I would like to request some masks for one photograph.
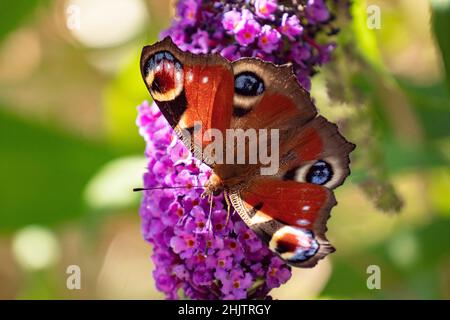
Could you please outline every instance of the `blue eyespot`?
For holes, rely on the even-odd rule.
[[[280,229],[282,234],[276,241],[275,251],[288,261],[288,262],[293,263],[299,263],[307,260],[316,254],[320,246],[314,235],[312,231],[306,229],[293,227],[288,227]],[[274,236],[276,237],[276,233]],[[289,254],[286,256],[285,254]]]
[[[254,73],[250,72],[243,72],[235,75],[235,92],[240,95],[247,96],[255,96],[259,95],[263,93],[265,88],[263,80]]]
[[[333,175],[333,172],[331,166],[327,162],[320,160],[319,160],[310,167],[306,176],[306,181],[310,183],[321,185],[323,185],[330,181]]]
[[[318,242],[315,238],[311,231],[305,230],[305,233],[307,233],[310,240],[309,247],[303,247],[299,246],[296,250],[294,255],[289,259],[288,258],[288,262],[295,263],[297,263],[302,262],[307,260],[313,256],[318,252],[320,246]]]
[[[150,72],[154,72],[156,67],[162,62],[164,61],[168,61],[174,66],[176,70],[182,70],[182,66],[179,60],[174,57],[173,54],[167,51],[159,51],[149,57],[145,64],[145,76],[147,76]]]

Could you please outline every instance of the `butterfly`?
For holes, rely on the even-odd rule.
[[[349,153],[356,147],[339,133],[337,126],[318,114],[309,94],[298,84],[291,65],[278,65],[255,58],[243,58],[230,62],[218,54],[194,54],[182,51],[168,37],[161,41],[143,48],[140,63],[142,77],[154,101],[177,135],[198,158],[211,167],[212,173],[206,185],[206,194],[216,194],[223,191],[226,198],[243,220],[262,240],[272,250],[289,264],[298,267],[313,267],[321,259],[335,250],[325,236],[331,208],[337,204],[332,190],[341,185],[349,174]],[[204,134],[209,128],[224,133],[230,129],[279,130],[279,166],[272,175],[261,175],[261,163],[221,163],[212,161],[200,152],[213,140],[195,140],[196,135]],[[195,139],[187,139],[188,132]],[[231,150],[224,148],[224,153]]]

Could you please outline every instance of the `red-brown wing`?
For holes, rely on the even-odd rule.
[[[167,120],[191,150],[198,154],[210,141],[202,138],[202,146],[193,146],[193,140],[186,139],[193,134],[197,137],[203,137],[206,130],[214,128],[224,133],[230,125],[232,111],[233,87],[233,74],[231,64],[218,54],[196,55],[181,51],[167,36],[164,40],[143,48],[141,59],[141,72],[145,83],[154,100]]]
[[[346,141],[339,132],[336,125],[319,116],[298,127],[293,128],[286,133],[280,143],[280,166],[277,174],[270,176],[260,175],[258,171],[247,177],[248,182],[242,184],[230,192],[230,198],[235,209],[246,223],[268,244],[271,249],[292,265],[300,267],[312,267],[322,258],[335,250],[325,236],[327,221],[330,215],[330,210],[336,203],[332,190],[344,182],[349,173],[349,153],[354,149],[354,145]]]
[[[291,131],[289,136],[287,136],[280,146],[280,167],[278,176],[285,180],[293,180],[299,182],[305,182],[319,184],[331,189],[335,188],[343,183],[345,179],[350,173],[349,165],[350,161],[349,156],[350,152],[355,148],[355,145],[349,142],[340,134],[336,125],[327,121],[323,116],[318,116],[303,126]]]
[[[281,130],[285,130],[296,127],[301,126],[315,117],[317,113],[316,109],[311,100],[309,94],[299,84],[296,78],[291,65],[277,65],[254,58],[242,58],[232,63],[233,71],[235,79],[235,91],[233,101],[233,111],[232,128],[238,128],[245,129],[249,128],[258,129],[267,129],[276,128]],[[258,84],[258,86],[252,91],[243,86],[243,90],[239,90],[239,78],[242,84]]]
[[[231,192],[230,197],[233,206],[250,228],[268,245],[270,249],[277,253],[289,264],[299,267],[313,267],[322,258],[335,250],[325,236],[327,222],[331,209],[336,203],[333,193],[325,187],[309,183],[301,183],[293,181],[284,181],[275,177],[259,177],[255,179],[244,189]]]
[[[271,154],[272,129],[276,129],[279,134],[279,143],[280,147],[292,132],[302,127],[316,117],[317,111],[308,93],[300,86],[290,65],[279,65],[253,58],[243,58],[232,62],[234,80],[233,113],[230,128],[248,131],[255,130],[258,134],[258,146],[267,145],[269,150],[268,154]],[[216,166],[215,171],[223,180],[228,181],[232,184],[236,181],[247,180],[251,176],[258,174],[261,166],[266,166],[259,161],[254,162],[248,161],[251,157],[247,154],[253,150],[248,144],[244,152],[239,152],[234,145],[226,144],[226,155],[244,154],[246,164],[228,164]],[[260,133],[259,129],[265,129],[267,134],[264,139]]]

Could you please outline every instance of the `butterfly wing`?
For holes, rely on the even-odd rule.
[[[249,128],[258,129],[267,129],[276,128],[282,130],[300,126],[314,118],[317,113],[316,109],[311,100],[309,94],[298,83],[290,65],[276,65],[253,58],[243,58],[233,62],[232,64],[235,80],[234,87],[232,127],[245,129]]]
[[[339,133],[336,126],[317,114],[309,95],[298,84],[289,66],[275,66],[269,63],[253,59],[244,59],[232,64],[235,74],[236,88],[239,74],[256,76],[264,81],[265,89],[258,95],[235,95],[232,125],[236,128],[253,128],[278,129],[280,133],[279,145],[280,165],[277,173],[271,176],[261,175],[260,170],[242,171],[247,175],[242,183],[231,189],[230,198],[234,208],[242,218],[261,238],[273,250],[289,263],[299,267],[312,267],[322,258],[335,250],[325,236],[327,222],[331,209],[336,203],[332,189],[343,183],[349,172],[349,153],[354,149],[354,145],[346,141]],[[237,106],[242,110],[236,111]]]
[[[141,73],[148,90],[161,111],[177,134],[192,151],[202,159],[200,151],[211,142],[207,139],[195,139],[204,136],[204,132],[213,128],[223,133],[230,127],[233,93],[233,74],[230,62],[218,54],[196,55],[180,50],[168,36],[164,40],[143,48],[141,56]],[[194,141],[201,141],[200,145],[196,145]]]
[[[273,176],[255,175],[248,183],[238,187],[230,193],[230,198],[234,208],[251,229],[255,231],[267,245],[289,263],[299,267],[312,267],[322,258],[335,250],[325,236],[327,221],[330,215],[330,211],[336,203],[332,190],[344,182],[349,173],[349,154],[355,146],[347,141],[338,133],[337,126],[318,116],[293,133],[289,140],[285,141],[282,147],[281,165],[277,174]]]
[[[299,85],[291,65],[277,65],[254,58],[242,58],[232,62],[234,77],[234,92],[230,127],[235,133],[239,130],[247,132],[253,130],[257,132],[259,145],[267,145],[270,153],[271,142],[270,129],[277,129],[279,133],[279,141],[283,142],[291,135],[293,131],[304,125],[316,117],[317,111],[311,100],[309,93]],[[250,153],[256,153],[254,148],[247,143],[245,151],[239,150],[235,144],[227,143],[225,152],[226,156],[234,155],[234,160],[231,165],[229,160],[223,165],[215,166],[215,172],[229,184],[234,184],[258,173],[262,164],[258,161],[251,161]],[[241,165],[237,159],[237,154],[244,155],[245,160]],[[264,138],[259,133],[259,129],[265,129],[268,134]]]
[[[331,209],[336,203],[333,193],[325,187],[308,183],[301,183],[294,181],[286,181],[273,177],[261,177],[254,179],[244,190],[238,190],[230,192],[230,199],[235,209],[250,228],[275,252],[290,264],[299,267],[313,267],[319,259],[334,251],[334,249],[325,237],[326,225]]]
[[[280,147],[281,160],[280,169],[278,175],[284,180],[291,180],[301,182],[307,182],[322,185],[329,189],[333,189],[341,185],[350,173],[349,165],[350,161],[349,156],[350,152],[354,150],[355,145],[347,141],[339,132],[336,124],[331,123],[321,116],[318,116],[304,125],[291,131]]]

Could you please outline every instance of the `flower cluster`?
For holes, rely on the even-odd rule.
[[[196,0],[180,0],[177,5],[176,18],[170,28],[161,33],[163,37],[169,35],[180,48],[195,53],[203,53],[218,52],[229,60],[233,60],[243,57],[256,57],[279,64],[292,63],[299,82],[303,87],[309,91],[311,86],[310,78],[315,72],[315,67],[329,61],[331,53],[335,47],[334,42],[317,43],[319,33],[330,35],[336,32],[330,23],[333,19],[325,0],[293,0],[289,1],[265,0],[208,1]]]
[[[154,276],[157,289],[165,293],[168,299],[178,299],[181,290],[186,297],[193,299],[227,299],[266,298],[270,290],[286,282],[291,276],[290,269],[280,258],[273,254],[245,224],[237,214],[232,214],[227,221],[227,212],[222,195],[214,197],[212,203],[200,196],[204,189],[195,187],[204,185],[210,174],[210,169],[193,157],[173,133],[171,128],[156,106],[144,102],[138,109],[137,123],[141,134],[147,142],[146,155],[149,161],[148,170],[144,176],[144,188],[167,187],[166,189],[145,190],[140,210],[142,221],[142,231],[146,240],[153,244],[153,253],[152,258],[155,265]]]

